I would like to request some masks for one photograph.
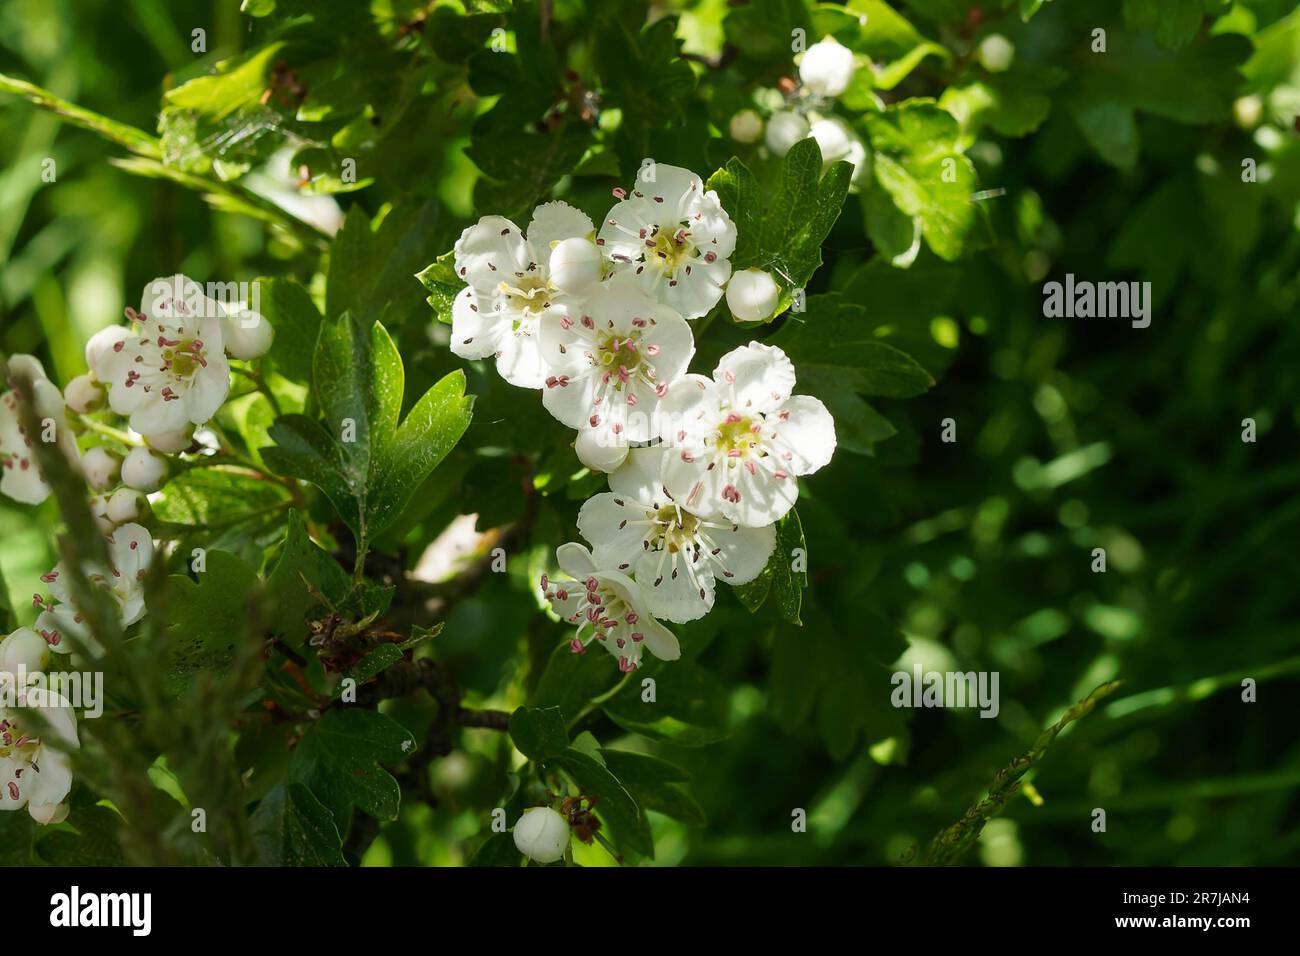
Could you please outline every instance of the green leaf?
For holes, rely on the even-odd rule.
[[[572,725],[583,712],[590,701],[612,690],[623,676],[606,661],[593,654],[573,654],[566,642],[555,647],[529,700],[531,707],[558,707],[563,714],[567,725]]]
[[[546,760],[547,769],[561,769],[571,777],[584,795],[598,799],[595,812],[612,831],[616,845],[625,852],[629,850],[646,857],[654,857],[654,847],[648,824],[636,802],[616,777],[592,755],[570,747]]]
[[[400,789],[395,779],[378,764],[399,762],[409,758],[416,749],[415,738],[401,725],[377,711],[349,708],[326,711],[293,751],[288,770],[288,782],[304,785],[329,809],[340,832],[346,831],[352,807],[357,807],[381,822],[395,820],[400,804]]]
[[[901,14],[883,0],[850,0],[844,9],[854,16],[857,34],[837,37],[845,44],[868,59],[868,65],[861,70],[871,78],[874,86],[879,89],[891,90],[910,74],[927,56],[934,56],[948,63],[952,56],[944,46],[925,37]]]
[[[429,305],[433,308],[439,321],[448,324],[452,323],[452,308],[455,297],[465,287],[465,282],[455,273],[454,260],[454,252],[450,251],[439,257],[416,276],[430,293],[427,300]]]
[[[424,394],[398,426],[404,387],[404,371],[394,343],[380,322],[367,328],[348,314],[322,324],[313,365],[315,395],[326,425],[301,415],[282,416],[268,431],[276,445],[263,450],[263,457],[277,472],[314,483],[325,493],[349,527],[366,542],[392,524],[426,477],[458,441],[470,422],[472,399],[464,395],[465,377],[460,370],[450,373]]]
[[[801,321],[789,321],[768,341],[782,349],[797,367],[801,384],[809,373],[830,375],[862,394],[904,398],[922,394],[934,384],[933,378],[923,367],[903,351],[881,341],[869,319],[867,307],[849,301],[836,293],[808,297],[805,312],[796,317]]]
[[[601,754],[606,766],[619,780],[643,810],[652,810],[689,824],[699,826],[707,825],[707,816],[697,802],[681,788],[675,785],[689,780],[689,775],[679,768],[658,758],[631,752],[603,749]]]
[[[399,645],[389,643],[379,645],[369,652],[350,669],[349,676],[359,682],[368,680],[394,664],[402,660],[404,655]]]
[[[258,278],[261,313],[274,329],[275,335],[269,354],[270,361],[281,375],[299,383],[310,383],[312,375],[312,357],[321,326],[321,315],[307,290],[292,278]]]
[[[684,746],[704,746],[728,737],[728,700],[726,690],[712,674],[696,664],[681,660],[665,665],[658,661],[645,664],[636,672],[637,680],[628,684],[602,706],[606,714],[618,725],[631,732]],[[654,701],[644,700],[643,681],[650,676],[654,679]]]
[[[783,291],[775,315],[790,306],[795,291],[804,288],[821,263],[821,245],[840,213],[850,185],[853,168],[848,162],[835,162],[823,177],[821,151],[816,141],[810,137],[795,144],[782,161],[779,183],[766,203],[754,177],[737,158],[709,178],[708,188],[717,190],[723,206],[738,225],[738,246],[731,259],[734,271],[753,267],[771,271]]]
[[[214,528],[227,526],[282,506],[289,494],[282,486],[243,472],[213,467],[195,467],[182,472],[167,482],[151,505],[155,517],[170,524],[195,528]]]
[[[398,203],[373,222],[359,206],[352,206],[332,246],[326,284],[326,320],[335,320],[346,312],[371,321],[381,320],[393,328],[406,321],[417,321],[423,316],[423,304],[418,285],[410,278],[447,242],[437,201]]]
[[[890,195],[900,212],[915,219],[928,246],[943,259],[955,261],[963,252],[967,235],[975,220],[975,207],[972,197],[977,182],[973,164],[958,149],[959,128],[955,119],[932,101],[916,99],[889,108],[885,113],[869,113],[864,117],[873,152],[873,179]]]
[[[524,862],[524,858],[515,845],[511,833],[497,833],[490,836],[478,849],[468,864],[472,867],[518,867]]]
[[[778,521],[776,544],[767,565],[757,578],[747,584],[733,589],[738,599],[752,612],[757,611],[770,596],[782,618],[794,624],[801,624],[800,613],[803,590],[807,588],[807,550],[797,511],[793,509]]]
[[[36,862],[34,858],[34,845],[35,823],[27,812],[0,812],[0,866],[29,866]]]
[[[302,783],[277,784],[263,798],[249,820],[257,863],[261,866],[347,866],[342,852],[339,831],[329,810]]]
[[[123,821],[121,815],[109,808],[93,804],[72,807],[66,823],[75,829],[76,833],[63,830],[56,831],[40,839],[36,847],[38,856],[48,864],[56,866],[103,867],[122,866],[126,863],[120,843]]]
[[[509,733],[516,748],[531,760],[543,760],[561,752],[570,744],[564,717],[559,707],[535,708],[520,707],[514,711],[509,722]]]
[[[198,670],[223,672],[233,660],[235,641],[248,639],[248,603],[259,582],[256,572],[233,554],[219,550],[207,550],[205,557],[205,570],[196,572],[196,579],[181,574],[169,577],[171,591],[167,604],[167,666],[172,683],[179,688]]]

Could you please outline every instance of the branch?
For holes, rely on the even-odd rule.
[[[1086,697],[1067,710],[1058,721],[1042,732],[1028,752],[1014,760],[995,775],[986,797],[969,808],[960,820],[936,835],[926,854],[924,862],[928,865],[953,865],[974,845],[987,822],[1000,812],[1011,797],[1020,790],[1020,778],[1040,759],[1057,736],[1067,725],[1091,712],[1097,703],[1118,689],[1120,682],[1116,681],[1098,686]]]

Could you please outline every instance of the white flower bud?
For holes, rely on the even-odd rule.
[[[740,143],[749,144],[755,143],[762,137],[764,129],[764,122],[757,112],[751,109],[737,111],[732,117],[729,124],[729,132],[732,139]]]
[[[247,309],[240,305],[236,305],[228,312],[224,312],[221,317],[222,338],[226,352],[235,359],[250,360],[261,357],[270,349],[274,336],[274,328],[261,314]]]
[[[102,407],[105,399],[105,391],[90,374],[82,374],[69,381],[64,391],[64,397],[67,404],[73,411],[80,413],[86,413],[94,411]]]
[[[1233,105],[1234,118],[1238,126],[1245,130],[1255,129],[1263,117],[1264,104],[1262,99],[1256,95],[1249,95],[1236,99]]]
[[[991,34],[982,40],[977,50],[977,57],[982,66],[990,72],[1004,72],[1010,67],[1014,59],[1015,50],[1014,46],[1006,37],[999,34]]]
[[[143,436],[148,445],[155,450],[164,454],[175,454],[185,450],[193,443],[193,427],[184,429],[152,433]]]
[[[570,838],[570,829],[568,823],[558,812],[546,807],[528,809],[513,827],[513,836],[516,847],[526,856],[536,862],[546,864],[558,861],[562,858]]]
[[[50,649],[46,640],[30,628],[23,627],[16,630],[0,641],[0,671],[17,675],[22,668],[28,673],[44,672],[50,656]]]
[[[832,37],[827,37],[805,51],[799,67],[800,79],[805,89],[818,96],[827,97],[839,96],[847,89],[856,71],[852,51],[845,47]]]
[[[108,517],[108,504],[111,496],[99,495],[90,496],[89,504],[92,515],[98,528],[106,535],[111,533],[115,526],[114,522]]]
[[[107,519],[116,525],[139,520],[146,505],[147,500],[141,492],[133,488],[127,487],[116,490],[108,499],[106,510]]]
[[[583,465],[595,471],[612,472],[622,465],[629,453],[628,445],[613,438],[608,430],[581,429],[574,443],[575,452]]]
[[[88,369],[94,374],[105,355],[109,353],[117,343],[123,341],[131,336],[131,330],[124,326],[114,325],[102,329],[91,337],[86,344],[84,353]]]
[[[122,482],[136,491],[151,492],[158,490],[166,476],[167,466],[165,459],[150,452],[147,448],[138,447],[131,450],[122,463],[121,470]]]
[[[116,483],[121,463],[118,457],[102,446],[97,446],[87,450],[82,456],[82,469],[89,486],[96,490],[104,490]]]
[[[69,815],[70,807],[67,802],[44,804],[28,803],[29,814],[35,822],[44,825],[50,825],[64,822]]]
[[[780,288],[771,275],[761,270],[752,268],[734,274],[727,285],[726,298],[728,306],[734,316],[743,321],[758,321],[770,319],[780,299]]]
[[[765,141],[769,149],[778,156],[785,156],[795,143],[805,138],[809,132],[808,121],[800,114],[789,111],[782,111],[773,115],[767,125]]]
[[[847,125],[835,116],[818,120],[812,124],[809,135],[817,141],[825,164],[848,158],[853,142],[853,136]]]
[[[552,284],[561,292],[574,294],[583,292],[600,280],[602,268],[602,258],[599,248],[589,238],[573,237],[558,242],[551,251],[549,262],[549,277]]]

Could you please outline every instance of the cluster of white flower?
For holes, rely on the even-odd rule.
[[[66,819],[69,809],[66,800],[72,786],[72,770],[69,752],[79,746],[75,711],[67,699],[44,685],[43,672],[50,656],[47,643],[29,628],[20,628],[0,641],[0,811],[27,809],[32,818],[42,824],[58,823]],[[32,710],[37,711],[44,723],[38,726],[29,718]]]
[[[782,108],[774,110],[766,122],[755,109],[744,109],[733,115],[729,125],[730,136],[738,142],[749,144],[762,140],[774,155],[783,156],[798,142],[807,138],[816,139],[826,165],[843,159],[854,166],[854,181],[859,180],[867,169],[867,150],[861,139],[846,122],[830,113],[832,102],[849,88],[857,69],[853,52],[832,37],[826,37],[802,53],[798,68],[799,83],[789,85]]]
[[[52,492],[34,454],[36,442],[55,443],[88,486],[92,511],[108,542],[109,567],[87,567],[89,583],[103,591],[123,628],[145,615],[143,581],[156,549],[150,533],[137,522],[146,508],[146,495],[159,490],[169,472],[167,458],[192,446],[195,428],[210,421],[230,393],[230,358],[248,360],[266,354],[274,332],[264,318],[241,303],[227,303],[208,297],[197,282],[179,274],[148,283],[139,310],[127,308],[128,325],[107,327],[92,337],[84,350],[88,371],[71,380],[62,392],[48,379],[40,362],[28,354],[11,357],[6,368],[10,388],[0,395],[0,492],[24,504],[41,504]],[[78,745],[75,712],[68,701],[43,684],[52,653],[68,654],[77,646],[95,658],[102,653],[68,587],[66,570],[61,564],[41,577],[50,595],[34,594],[33,605],[40,612],[32,628],[18,628],[0,644],[0,810],[27,809],[39,823],[59,822],[67,816],[65,800],[73,780],[66,751]],[[57,738],[44,747],[38,733],[23,729],[23,707],[40,707]],[[40,435],[30,435],[20,411],[18,390],[25,379],[31,382],[30,404],[41,427]],[[80,449],[77,436],[93,434],[107,442]],[[127,422],[103,422],[105,406]]]
[[[489,215],[464,231],[454,249],[455,270],[468,284],[453,301],[451,351],[468,359],[495,357],[499,373],[515,386],[541,389],[543,405],[557,420],[577,430],[574,449],[585,466],[608,474],[609,491],[590,498],[581,509],[577,525],[591,548],[570,542],[556,550],[561,577],[542,576],[541,592],[559,617],[579,626],[570,643],[575,654],[597,641],[616,657],[624,672],[637,668],[644,649],[663,660],[679,657],[678,639],[660,620],[685,624],[712,609],[717,582],[747,584],[763,571],[775,546],[775,523],[791,509],[798,492],[796,479],[828,464],[836,444],[833,419],[818,399],[793,395],[795,367],[780,349],[754,342],[725,355],[710,378],[686,372],[696,349],[689,321],[705,316],[726,293],[729,308],[743,322],[770,318],[780,298],[773,277],[755,269],[731,275],[737,229],[714,193],[689,169],[647,163],[630,193],[616,189],[617,201],[598,229],[585,214],[560,201],[537,207],[526,232],[507,219]]]

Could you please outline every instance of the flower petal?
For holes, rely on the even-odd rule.
[[[723,394],[730,396],[732,409],[741,413],[752,412],[766,413],[775,410],[790,397],[796,380],[794,365],[780,348],[752,341],[749,345],[736,348],[722,357],[713,374]]]

